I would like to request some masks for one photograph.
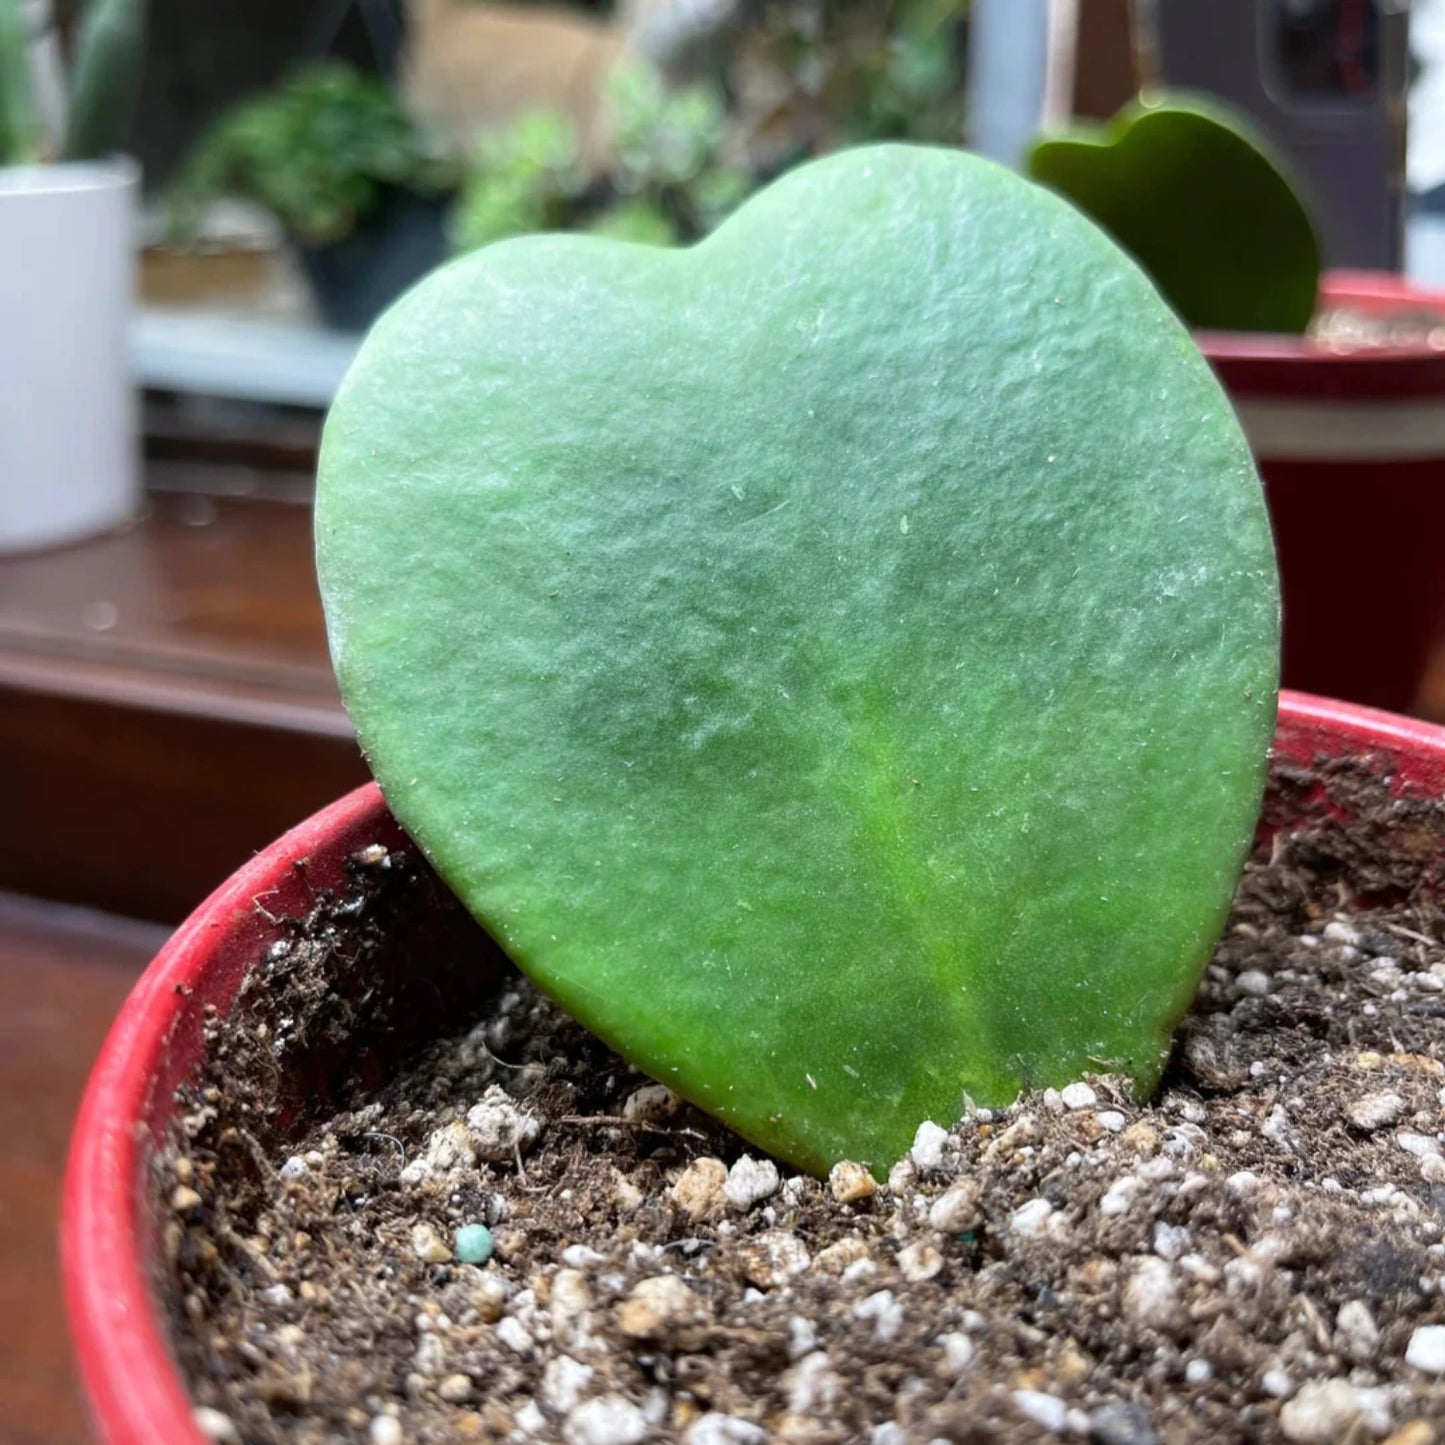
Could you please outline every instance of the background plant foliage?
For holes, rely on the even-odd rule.
[[[610,76],[605,101],[609,144],[606,164],[584,165],[579,135],[563,113],[544,109],[526,113],[482,137],[466,162],[442,155],[382,82],[339,62],[312,66],[226,115],[198,144],[173,191],[173,216],[178,234],[193,233],[205,204],[223,195],[254,201],[273,213],[295,240],[314,246],[343,238],[392,186],[432,195],[462,184],[450,231],[459,251],[532,231],[582,229],[658,245],[692,241],[709,232],[760,184],[798,160],[846,145],[888,139],[960,145],[965,135],[964,85],[967,0],[895,0],[890,5],[833,0],[789,0],[785,3],[716,7],[717,29],[702,42],[683,24],[693,9],[681,5],[657,13],[675,25],[653,33],[649,47],[658,63],[636,57]]]
[[[606,102],[612,161],[604,175],[588,177],[580,162],[579,138],[564,116],[535,111],[482,139],[475,152],[453,227],[454,242],[462,251],[531,230],[585,229],[621,239],[660,244],[693,241],[711,230],[765,179],[798,160],[845,145],[887,139],[958,145],[964,140],[965,0],[914,0],[884,5],[800,0],[743,8],[699,53],[697,35],[679,23],[673,35],[652,36],[660,66],[635,59],[612,76]],[[664,74],[691,73],[691,79],[669,83]]]
[[[875,5],[861,0],[788,0],[757,6],[740,33],[727,65],[728,83],[753,156],[766,169],[778,161],[871,141],[902,140],[961,146],[965,138],[965,85],[968,0],[899,0]]]
[[[375,207],[388,186],[434,195],[455,187],[460,169],[454,159],[443,154],[405,113],[386,84],[343,63],[330,62],[301,69],[281,85],[238,106],[211,129],[193,151],[172,194],[172,220],[178,234],[192,234],[207,203],[224,196],[253,201],[273,213],[293,239],[309,246],[342,239]]]
[[[148,0],[90,0],[82,9],[73,4],[56,6],[53,20],[61,23],[70,40],[65,58],[68,66],[64,123],[59,135],[47,135],[32,94],[31,51],[37,35],[19,0],[0,0],[0,165],[104,159],[124,149],[138,99],[143,67]]]
[[[458,249],[468,250],[508,236],[539,230],[589,229],[620,239],[662,244],[694,239],[708,231],[753,188],[750,171],[727,160],[727,113],[721,94],[709,84],[669,88],[654,68],[638,60],[622,68],[610,79],[607,99],[613,163],[605,175],[590,179],[581,166],[577,133],[564,116],[548,110],[530,113],[481,139],[455,215],[453,234]]]

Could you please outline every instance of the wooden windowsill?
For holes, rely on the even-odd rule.
[[[268,495],[225,495],[184,487],[149,492],[143,513],[128,527],[73,546],[0,559],[0,744],[10,761],[6,831],[0,838],[0,887],[140,917],[178,920],[253,851],[367,776],[335,687],[314,577],[309,506]]]
[[[135,523],[99,538],[63,548],[0,559],[0,685],[122,706],[155,708],[332,737],[351,736],[332,676],[313,573],[309,509],[289,502],[153,490]]]

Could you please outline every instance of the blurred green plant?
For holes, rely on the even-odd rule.
[[[843,109],[843,130],[849,144],[884,139],[962,145],[965,139],[965,119],[963,57],[957,25],[967,5],[940,0],[925,0],[921,3],[896,7],[896,26],[869,60],[865,58],[859,66],[859,81],[851,103]]]
[[[729,91],[738,97],[737,120],[755,166],[765,170],[843,146],[887,140],[962,146],[966,133],[965,76],[968,0],[785,0],[759,7],[732,46],[727,69]]]
[[[470,250],[512,235],[568,228],[586,186],[575,130],[565,116],[551,111],[532,111],[483,136],[477,144],[453,219],[452,234],[457,250]]]
[[[653,244],[672,244],[696,239],[709,231],[753,189],[753,175],[728,161],[728,114],[720,93],[709,84],[670,89],[651,65],[638,60],[619,68],[609,82],[605,106],[613,160],[605,175],[589,178],[582,163],[578,136],[568,119],[553,111],[534,111],[481,138],[453,220],[453,239],[458,250],[468,250],[513,235],[542,230],[584,229],[614,238]]]
[[[641,199],[626,199],[617,201],[591,221],[587,228],[589,232],[609,239],[639,244],[665,246],[676,244],[677,234],[672,220],[652,202]]]
[[[135,110],[143,68],[147,0],[90,0],[80,17],[76,41],[73,47],[64,132],[58,139],[48,136],[37,112],[31,88],[29,58],[31,38],[19,0],[0,0],[0,165],[38,163],[53,159],[69,161],[101,159],[122,149]]]
[[[222,197],[250,200],[272,213],[293,239],[304,246],[326,245],[348,236],[392,187],[434,197],[456,188],[460,166],[413,123],[385,83],[342,62],[326,62],[301,69],[275,88],[244,102],[222,118],[197,142],[170,194],[172,233],[182,238],[194,235],[206,205]]]

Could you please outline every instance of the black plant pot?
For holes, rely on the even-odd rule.
[[[351,233],[338,241],[320,246],[295,247],[323,322],[333,329],[363,332],[398,295],[448,257],[444,220],[450,196],[425,196],[397,188],[388,190]]]

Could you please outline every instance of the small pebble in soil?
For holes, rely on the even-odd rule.
[[[470,1399],[473,1393],[472,1382],[466,1374],[454,1373],[445,1377],[438,1386],[438,1394],[441,1399],[449,1403],[456,1404]]]
[[[550,1360],[544,1370],[540,1391],[541,1401],[557,1413],[565,1415],[571,1412],[582,1399],[596,1376],[595,1368],[566,1355]]]
[[[851,1265],[868,1257],[867,1247],[858,1237],[850,1235],[819,1250],[813,1263],[819,1273],[825,1275],[842,1275]]]
[[[1433,1136],[1425,1135],[1411,1131],[1400,1131],[1396,1136],[1396,1142],[1401,1149],[1417,1158],[1422,1158],[1440,1153],[1439,1143]]]
[[[1020,1389],[1013,1392],[1012,1398],[1019,1412],[1046,1431],[1060,1433],[1065,1430],[1068,1418],[1068,1408],[1065,1401],[1051,1394],[1029,1389]]]
[[[1415,1329],[1409,1341],[1405,1356],[1406,1363],[1421,1371],[1436,1375],[1445,1374],[1445,1325],[1424,1325]]]
[[[700,1300],[684,1281],[674,1275],[661,1275],[639,1281],[617,1310],[618,1327],[623,1334],[635,1339],[662,1339],[674,1335],[679,1328],[694,1321],[700,1313]]]
[[[1336,1315],[1336,1349],[1358,1364],[1367,1364],[1376,1356],[1380,1340],[1380,1331],[1368,1306],[1363,1300],[1356,1299],[1345,1302]]]
[[[757,1289],[772,1289],[805,1272],[811,1263],[809,1252],[795,1234],[782,1230],[768,1230],[739,1245],[739,1258],[743,1277]],[[849,1270],[868,1261],[860,1259],[842,1271],[846,1279]]]
[[[1079,1081],[1068,1085],[1060,1091],[1062,1101],[1067,1109],[1076,1111],[1094,1107],[1097,1102],[1097,1093],[1089,1084]]]
[[[871,1196],[877,1191],[877,1182],[869,1171],[862,1165],[845,1159],[834,1165],[829,1174],[828,1182],[833,1198],[840,1203],[854,1203]]]
[[[952,1377],[962,1375],[973,1364],[976,1354],[976,1346],[968,1334],[961,1332],[951,1332],[941,1337],[940,1341],[943,1351],[943,1364],[948,1374]]]
[[[728,1172],[723,1189],[725,1200],[736,1209],[745,1211],[776,1193],[780,1184],[780,1175],[777,1166],[772,1160],[743,1155],[736,1161]]]
[[[942,1165],[946,1148],[949,1142],[948,1132],[933,1121],[925,1120],[918,1126],[909,1156],[914,1166],[921,1170],[930,1171],[939,1169]]]
[[[1009,1229],[1014,1233],[1025,1236],[1033,1236],[1042,1233],[1049,1225],[1055,1214],[1053,1205],[1046,1198],[1036,1197],[1025,1202],[1013,1211],[1009,1218]]]
[[[1264,1370],[1260,1378],[1260,1387],[1263,1394],[1274,1399],[1286,1399],[1294,1393],[1294,1384],[1289,1374],[1277,1365]]]
[[[514,1287],[501,1275],[486,1273],[477,1283],[470,1297],[471,1307],[475,1309],[482,1323],[494,1324],[501,1318],[505,1304]]]
[[[534,1344],[532,1335],[516,1316],[506,1315],[500,1319],[495,1328],[495,1335],[498,1341],[520,1356],[528,1356],[533,1352]]]
[[[948,1188],[931,1203],[927,1219],[931,1228],[949,1234],[959,1234],[975,1228],[981,1221],[980,1199],[982,1192],[981,1184],[972,1179],[964,1179]]]
[[[1405,1111],[1405,1100],[1393,1091],[1388,1090],[1375,1094],[1367,1094],[1362,1098],[1357,1098],[1347,1111],[1351,1123],[1358,1129],[1369,1131],[1389,1128]]]
[[[673,1184],[671,1192],[675,1202],[692,1221],[699,1221],[710,1217],[721,1210],[726,1200],[725,1189],[728,1178],[728,1169],[719,1159],[705,1156],[691,1160]]]
[[[1176,1261],[1188,1251],[1191,1241],[1190,1233],[1187,1227],[1171,1225],[1163,1221],[1155,1221],[1152,1239],[1154,1252],[1165,1260]]]
[[[1123,1297],[1124,1312],[1138,1325],[1168,1334],[1179,1325],[1181,1306],[1179,1284],[1169,1262],[1156,1256],[1146,1256],[1138,1259],[1130,1270]]]
[[[797,1360],[817,1348],[817,1331],[814,1322],[801,1316],[795,1315],[788,1320],[788,1354],[790,1359]]]
[[[203,1406],[195,1409],[192,1415],[195,1424],[202,1434],[216,1445],[240,1445],[241,1436],[234,1422],[221,1411]]]
[[[369,1422],[367,1434],[369,1445],[403,1445],[405,1436],[401,1424],[394,1416],[382,1414],[373,1417]]]
[[[1101,1196],[1098,1207],[1100,1214],[1109,1217],[1121,1215],[1127,1212],[1140,1186],[1140,1181],[1132,1176],[1124,1176],[1115,1180]]]
[[[587,1275],[577,1269],[565,1268],[558,1271],[551,1281],[549,1311],[552,1340],[565,1348],[576,1347],[586,1342],[589,1331],[584,1321],[592,1300],[592,1292]]]
[[[784,1378],[787,1389],[787,1403],[789,1412],[803,1417],[830,1405],[838,1398],[842,1382],[832,1369],[828,1355],[820,1349],[802,1358]]]
[[[1381,1390],[1357,1386],[1341,1377],[1307,1382],[1281,1409],[1279,1418],[1280,1428],[1286,1439],[1299,1445],[1331,1445],[1366,1434],[1383,1435],[1389,1428],[1389,1406]]]
[[[623,1102],[621,1116],[630,1123],[658,1125],[675,1116],[683,1108],[683,1102],[679,1096],[666,1086],[651,1083],[636,1090]]]
[[[1417,1419],[1406,1423],[1389,1436],[1383,1445],[1437,1445],[1437,1436],[1434,1426],[1422,1419]]]
[[[897,1259],[898,1268],[906,1280],[913,1284],[934,1279],[944,1268],[944,1258],[939,1250],[931,1241],[921,1240],[907,1246],[899,1252]]]
[[[187,1214],[199,1209],[203,1201],[201,1195],[194,1189],[185,1185],[178,1185],[171,1194],[170,1201],[172,1209],[179,1214]]]
[[[765,1445],[768,1436],[762,1427],[740,1418],[718,1413],[709,1413],[701,1416],[690,1424],[684,1437],[685,1445]]]
[[[1115,1402],[1097,1409],[1086,1418],[1093,1445],[1158,1445],[1158,1439],[1147,1411],[1141,1406],[1127,1402]]]
[[[565,1247],[561,1254],[562,1263],[572,1269],[583,1269],[606,1262],[604,1255],[586,1245],[575,1244]]]
[[[481,1265],[491,1258],[494,1251],[494,1240],[491,1232],[485,1225],[473,1223],[465,1225],[457,1229],[454,1236],[454,1252],[457,1260],[464,1264]]]
[[[640,1445],[650,1431],[643,1411],[622,1396],[606,1395],[581,1403],[569,1413],[563,1425],[562,1436],[567,1445]]]
[[[427,1263],[438,1264],[451,1260],[452,1252],[434,1226],[427,1222],[420,1222],[411,1229],[411,1247],[417,1257]]]
[[[487,1088],[481,1101],[469,1110],[466,1117],[466,1124],[476,1156],[481,1159],[491,1161],[509,1160],[530,1150],[540,1136],[542,1124],[538,1116],[520,1108],[500,1086],[492,1085]]]
[[[619,1171],[614,1171],[614,1179],[611,1191],[611,1201],[618,1214],[625,1216],[635,1213],[644,1203],[645,1196],[638,1186]]]
[[[469,1168],[475,1165],[476,1155],[467,1126],[458,1119],[432,1132],[422,1153],[403,1167],[398,1179],[405,1186],[415,1186],[435,1177],[447,1176],[459,1168]]]
[[[883,1343],[889,1343],[896,1339],[903,1328],[905,1320],[904,1312],[892,1291],[884,1289],[870,1294],[852,1308],[853,1318],[872,1322],[876,1338]]]

